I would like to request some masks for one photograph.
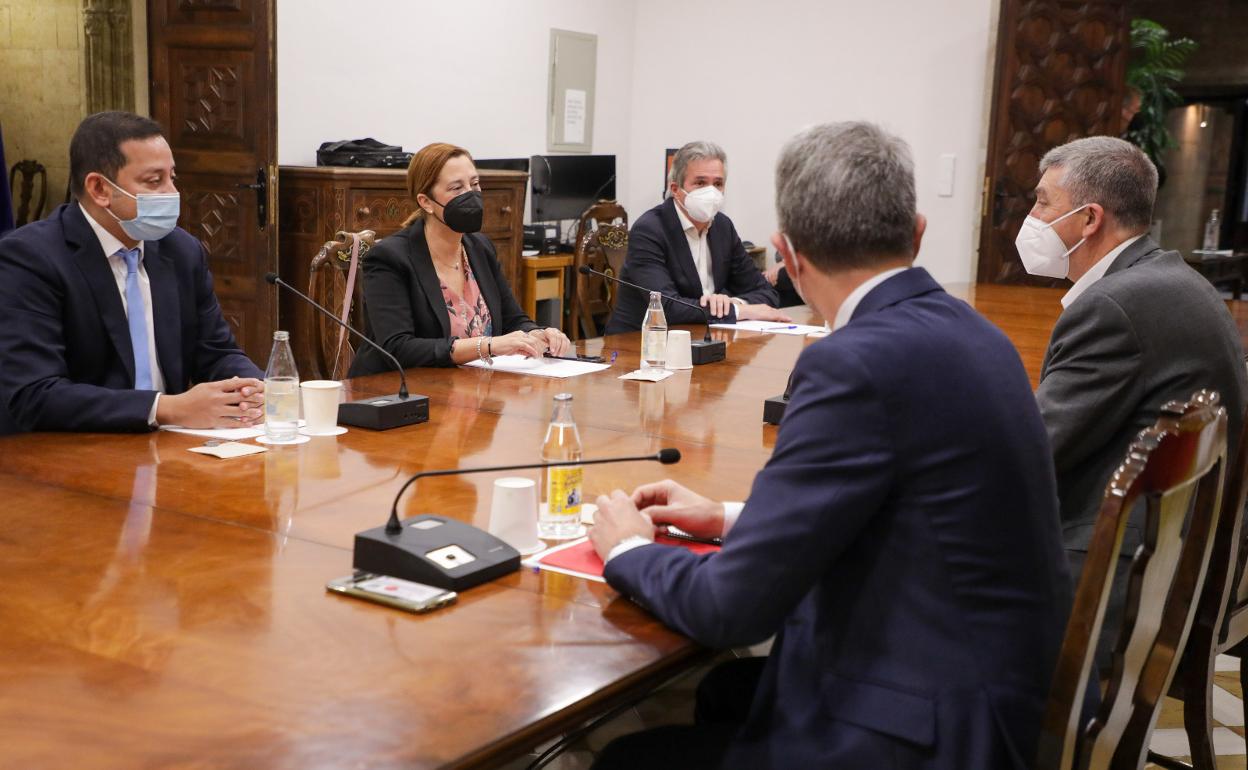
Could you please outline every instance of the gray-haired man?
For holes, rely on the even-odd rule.
[[[722,148],[712,142],[698,141],[685,144],[675,155],[669,177],[669,198],[637,219],[630,230],[628,254],[620,277],[651,290],[696,301],[708,309],[713,318],[730,323],[740,320],[790,321],[788,316],[775,309],[779,295],[749,258],[731,220],[720,211],[726,179],[726,156]],[[605,332],[610,334],[640,330],[647,306],[648,295],[635,290],[623,289]],[[702,323],[705,316],[696,309],[665,302],[667,321],[672,324]]]
[[[1220,296],[1206,280],[1188,267],[1177,252],[1163,250],[1148,235],[1157,187],[1157,170],[1137,147],[1114,137],[1091,137],[1052,149],[1041,161],[1035,204],[1016,241],[1025,267],[1034,274],[1073,280],[1044,359],[1037,396],[1053,449],[1065,543],[1076,578],[1080,572],[1105,488],[1133,436],[1156,421],[1161,405],[1173,399],[1185,399],[1201,387],[1218,390],[1229,414],[1231,447],[1237,441],[1248,387],[1239,332]],[[1122,560],[1100,646],[1103,664],[1117,631],[1125,588]],[[1143,526],[1142,511],[1135,512],[1124,541],[1123,554],[1133,554]]]
[[[842,123],[812,127],[786,144],[776,170],[779,232],[772,239],[807,303],[832,323],[832,334],[806,347],[794,367],[792,395],[769,462],[757,475],[745,506],[714,502],[668,480],[600,498],[591,537],[611,586],[642,603],[668,625],[710,647],[736,647],[777,635],[769,656],[716,668],[699,689],[695,725],[673,726],[617,739],[598,757],[596,768],[891,768],[1023,770],[1030,767],[1069,603],[1069,574],[1061,546],[1053,475],[1042,421],[1019,356],[1007,338],[967,304],[948,295],[923,268],[912,267],[927,221],[916,210],[913,162],[905,142],[868,123]],[[724,535],[722,552],[702,555],[652,541],[663,522],[700,536]]]

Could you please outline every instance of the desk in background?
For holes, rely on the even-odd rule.
[[[1221,254],[1201,253],[1184,253],[1184,261],[1217,287],[1225,286],[1229,287],[1235,300],[1241,300],[1245,278],[1244,272],[1248,258],[1247,252]]]
[[[525,256],[521,258],[522,278],[519,294],[521,304],[528,317],[542,324],[538,317],[538,301],[551,300],[558,302],[557,320],[553,325],[566,332],[566,311],[568,296],[566,282],[567,269],[573,264],[573,255],[568,252],[548,255]]]

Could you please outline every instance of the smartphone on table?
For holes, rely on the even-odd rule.
[[[363,572],[331,580],[326,585],[327,590],[351,596],[414,613],[425,613],[453,603],[457,598],[457,593],[425,584]]]

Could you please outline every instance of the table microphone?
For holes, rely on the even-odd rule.
[[[766,424],[779,425],[784,415],[790,398],[793,385],[793,372],[791,372],[788,379],[784,393],[782,395],[766,399],[764,403],[763,420]]]
[[[659,294],[663,299],[694,308],[704,313],[706,328],[703,340],[691,342],[691,364],[696,365],[711,363],[724,360],[726,356],[726,344],[722,341],[712,340],[710,330],[711,317],[708,309],[699,304],[683,298]],[[649,289],[597,270],[592,269],[587,265],[583,265],[578,269],[582,275],[595,275],[631,288],[650,293]]]
[[[424,514],[400,521],[396,507],[403,493],[418,479],[427,477],[638,461],[656,461],[666,465],[679,462],[682,453],[676,448],[664,448],[653,454],[599,459],[546,462],[499,466],[422,471],[409,477],[395,496],[387,523],[383,526],[357,533],[354,540],[353,567],[359,571],[409,580],[451,590],[459,591],[516,571],[520,565],[520,554],[504,541],[469,524],[444,516]]]
[[[396,357],[361,332],[344,322],[330,311],[311,298],[280,278],[276,273],[269,272],[264,276],[267,282],[281,287],[293,293],[324,315],[378,351],[390,361],[400,376],[400,388],[397,394],[339,403],[338,422],[358,427],[381,430],[426,422],[429,416],[428,397],[421,395],[410,396],[407,388],[405,372]]]

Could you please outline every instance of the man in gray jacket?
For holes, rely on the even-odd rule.
[[[1218,390],[1228,413],[1231,452],[1238,440],[1248,387],[1239,332],[1218,292],[1174,251],[1164,251],[1148,235],[1157,188],[1157,170],[1147,156],[1132,144],[1109,136],[1080,139],[1050,150],[1041,160],[1036,202],[1016,241],[1025,267],[1033,274],[1068,278],[1075,283],[1061,301],[1064,309],[1055,327],[1044,360],[1037,397],[1054,452],[1064,542],[1077,581],[1107,483],[1137,433],[1155,422],[1163,403],[1186,398],[1203,387]],[[1131,515],[1108,613],[1098,658],[1104,663],[1117,633],[1125,590],[1125,568],[1142,536],[1143,510],[1140,506]]]

